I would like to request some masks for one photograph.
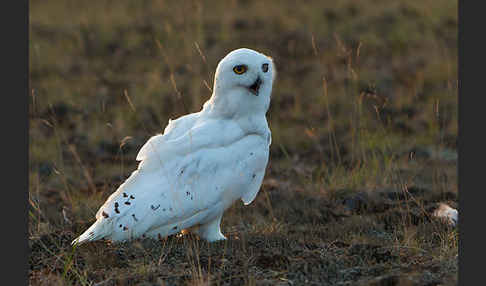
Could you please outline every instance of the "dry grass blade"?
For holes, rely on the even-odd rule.
[[[136,109],[131,100],[129,96],[128,95],[127,89],[126,91],[125,89],[123,93],[126,99],[129,104],[129,105],[133,112],[136,112]]]
[[[89,187],[93,193],[96,193],[96,187],[94,183],[93,179],[90,173],[87,168],[86,168],[82,162],[80,157],[76,149],[76,146],[72,144],[69,144],[68,147],[71,153],[77,162],[80,166],[83,172],[83,174],[87,182]]]

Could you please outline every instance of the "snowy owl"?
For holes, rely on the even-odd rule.
[[[276,72],[272,58],[250,49],[242,48],[231,52],[220,61],[216,69],[212,96],[203,106],[201,111],[183,116],[175,120],[170,120],[163,133],[151,137],[141,148],[136,158],[140,162],[137,169],[129,177],[107,200],[97,212],[94,224],[72,242],[74,244],[97,240],[104,238],[116,242],[143,237],[162,238],[186,229],[195,233],[209,242],[226,239],[220,228],[223,212],[240,198],[245,205],[251,204],[261,187],[269,156],[269,147],[271,143],[271,134],[266,118],[266,113],[269,107],[272,87]]]

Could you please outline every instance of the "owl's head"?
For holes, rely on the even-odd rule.
[[[239,114],[244,115],[251,113],[261,113],[265,114],[269,106],[273,82],[276,74],[272,58],[250,49],[245,48],[241,48],[231,52],[220,61],[216,69],[213,92],[211,100],[215,108],[230,116],[234,116]]]

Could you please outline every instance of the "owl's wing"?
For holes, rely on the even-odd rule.
[[[248,188],[247,192],[242,195],[241,200],[243,201],[244,205],[248,205],[249,204],[254,200],[258,193],[261,187],[265,172],[265,168],[268,160],[266,160],[263,164],[264,167],[255,172],[255,176],[254,180],[252,180],[248,186]]]
[[[157,170],[163,167],[175,157],[188,155],[204,148],[209,148],[224,147],[241,138],[245,135],[243,130],[235,123],[229,121],[209,119],[202,121],[195,121],[191,127],[187,129],[175,127],[166,134],[152,137],[142,148],[137,156],[137,160],[141,161],[139,165],[138,170],[147,172]]]
[[[165,129],[163,134],[159,134],[151,137],[142,147],[139,151],[136,158],[137,161],[141,161],[148,157],[152,156],[155,151],[157,150],[157,146],[161,144],[165,141],[178,137],[182,135],[195,125],[196,122],[200,115],[200,113],[193,113],[181,117],[175,120],[169,120],[169,122]]]
[[[252,179],[249,183],[247,191],[242,195],[241,199],[245,206],[249,204],[254,200],[258,193],[261,187],[265,173],[268,161],[269,155],[269,149],[271,142],[271,133],[269,129],[266,135],[266,146],[256,149],[252,153],[254,157],[249,161],[250,166],[247,168],[253,170]]]

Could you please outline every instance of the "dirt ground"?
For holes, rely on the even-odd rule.
[[[90,223],[67,225],[61,230],[30,239],[31,253],[31,284],[57,283],[64,284],[63,279],[81,284],[96,281],[100,285],[260,285],[457,285],[457,234],[453,227],[431,217],[430,210],[435,208],[436,202],[448,200],[452,206],[457,199],[454,193],[429,196],[429,190],[410,188],[409,193],[384,191],[373,197],[363,191],[331,203],[327,198],[290,191],[266,184],[262,190],[263,193],[251,207],[236,206],[227,213],[223,225],[223,232],[229,237],[226,242],[208,243],[190,234],[169,237],[160,241],[147,239],[121,244],[113,244],[103,241],[81,246],[73,251],[70,244],[80,229],[88,227]],[[260,225],[254,221],[265,218],[269,221]],[[409,246],[401,241],[414,240]],[[70,267],[70,271],[66,274],[66,267]],[[68,276],[61,279],[61,274]]]
[[[391,1],[377,0],[355,1],[251,1],[100,1],[30,0],[29,58],[31,94],[29,108],[29,284],[34,285],[436,285],[458,285],[458,229],[432,215],[440,202],[458,209],[457,158],[457,1]],[[237,201],[223,216],[222,229],[228,240],[210,244],[191,234],[180,234],[157,241],[147,239],[119,244],[101,241],[72,248],[70,242],[93,223],[96,211],[137,166],[135,157],[142,144],[151,136],[163,130],[169,119],[199,110],[209,97],[215,68],[219,60],[230,51],[240,47],[253,48],[274,57],[277,75],[267,116],[272,135],[269,164],[262,187],[255,201],[247,207]]]

